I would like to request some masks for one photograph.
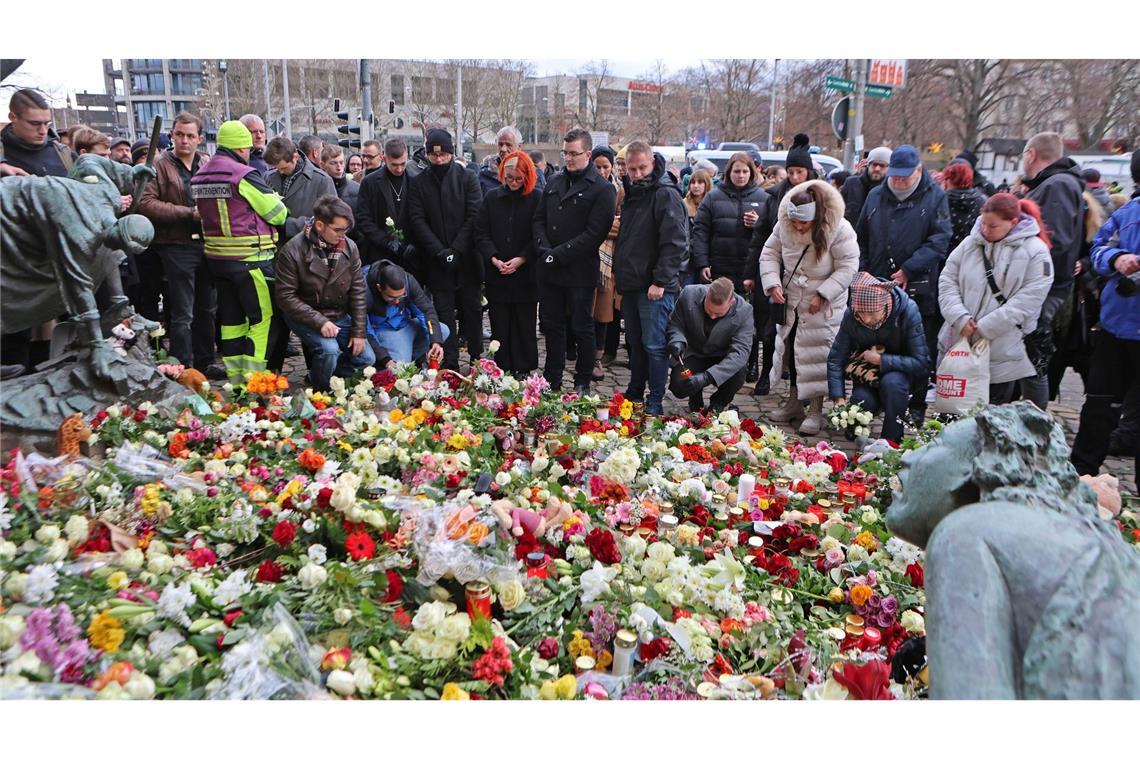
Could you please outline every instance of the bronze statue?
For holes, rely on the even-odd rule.
[[[976,417],[951,424],[929,445],[904,455],[899,487],[887,515],[887,525],[902,538],[926,548],[928,654],[932,697],[946,699],[1140,699],[1140,556],[1097,511],[1097,498],[1071,467],[1063,433],[1050,415],[1026,402],[987,408]]]

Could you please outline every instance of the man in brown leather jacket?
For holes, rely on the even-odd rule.
[[[327,390],[333,373],[346,378],[354,371],[375,364],[377,356],[366,339],[366,293],[359,253],[355,243],[346,236],[354,223],[352,209],[335,195],[320,197],[314,207],[314,216],[305,224],[303,232],[295,236],[281,248],[276,257],[276,294],[277,306],[290,329],[299,336],[308,354],[311,385],[317,391]]]
[[[209,157],[196,150],[201,140],[201,121],[197,115],[183,112],[176,115],[171,132],[172,146],[155,158],[156,180],[147,184],[139,203],[139,212],[151,220],[155,229],[154,241],[146,256],[157,256],[161,262],[157,276],[165,271],[167,282],[165,293],[170,352],[184,366],[198,369],[211,379],[225,379],[224,369],[214,366],[216,291],[206,265],[198,210],[190,193],[190,180]]]

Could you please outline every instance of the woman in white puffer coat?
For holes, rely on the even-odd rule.
[[[776,304],[786,304],[786,323],[777,327],[778,339],[770,379],[772,386],[780,379],[786,354],[790,376],[789,397],[783,407],[768,416],[771,421],[785,422],[803,418],[798,432],[808,435],[818,434],[824,427],[822,401],[827,392],[827,359],[847,306],[847,291],[858,268],[859,250],[855,232],[844,216],[844,202],[839,192],[825,180],[810,180],[791,188],[780,204],[777,223],[760,256],[759,268],[762,290]],[[802,403],[810,401],[806,418]]]
[[[990,371],[990,404],[1009,403],[1018,380],[1035,375],[1036,370],[1028,358],[1023,340],[1024,336],[1034,331],[1042,305],[1053,281],[1050,241],[1036,204],[1028,199],[1020,200],[1008,193],[998,193],[987,200],[969,235],[950,254],[939,279],[939,303],[945,323],[939,334],[939,361],[959,338],[979,336],[989,341]],[[993,283],[987,276],[987,270],[992,270]]]

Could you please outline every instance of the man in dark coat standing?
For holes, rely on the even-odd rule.
[[[695,284],[684,288],[670,317],[668,328],[669,361],[673,368],[669,388],[677,398],[688,398],[690,411],[700,411],[703,406],[703,389],[709,385],[717,386],[709,401],[710,411],[724,410],[745,381],[746,366],[754,332],[752,308],[742,296],[735,294],[732,279],[721,277],[707,285]]]
[[[1027,197],[1037,203],[1051,240],[1050,253],[1053,265],[1053,284],[1042,305],[1036,331],[1026,337],[1026,347],[1030,360],[1038,370],[1038,376],[1021,380],[1021,395],[1045,410],[1049,395],[1047,368],[1055,349],[1053,341],[1053,323],[1057,313],[1073,289],[1075,264],[1080,257],[1084,231],[1085,202],[1083,196],[1085,185],[1078,166],[1070,157],[1065,157],[1062,136],[1054,132],[1041,132],[1028,139],[1022,158],[1023,183],[1029,190]]]
[[[599,250],[612,226],[616,207],[616,190],[596,169],[591,161],[592,139],[586,130],[573,129],[565,134],[562,153],[566,168],[553,176],[545,188],[535,214],[533,226],[539,273],[539,321],[546,343],[545,378],[556,391],[562,387],[566,348],[567,314],[577,345],[574,385],[579,394],[588,394],[595,354],[595,331],[592,315],[594,296],[599,277]]]
[[[845,205],[845,218],[854,227],[857,223],[862,208],[867,196],[873,188],[879,186],[885,178],[892,150],[882,145],[871,150],[868,155],[865,169],[857,175],[849,177],[844,183],[841,192]]]
[[[869,193],[855,228],[860,249],[859,270],[897,283],[916,303],[922,317],[931,362],[930,373],[937,353],[937,335],[942,323],[938,303],[937,284],[942,265],[948,255],[948,245],[952,233],[947,196],[922,166],[917,149],[910,145],[901,145],[892,152],[886,181]],[[915,422],[925,416],[925,394],[917,389],[909,404]]]
[[[441,323],[447,326],[450,334],[444,345],[443,368],[457,370],[459,366],[459,340],[457,321],[462,328],[471,361],[478,359],[482,352],[482,321],[481,300],[482,264],[473,241],[474,225],[482,200],[477,176],[454,162],[454,149],[450,133],[441,129],[431,129],[427,135],[425,150],[429,168],[412,179],[409,188],[409,229],[413,243],[420,254],[420,270],[425,285],[430,291]]]
[[[362,259],[367,265],[385,258],[409,270],[414,269],[412,260],[414,249],[410,242],[408,216],[408,187],[415,173],[409,164],[409,152],[406,144],[401,138],[390,138],[383,146],[383,165],[367,174],[361,182],[355,208],[357,233],[360,242]],[[387,225],[390,218],[392,225]]]
[[[626,147],[626,173],[623,178],[624,194],[621,228],[615,242],[613,269],[616,289],[622,296],[621,307],[629,341],[630,382],[624,396],[635,401],[642,400],[648,383],[649,391],[645,406],[646,414],[660,416],[668,372],[666,346],[668,321],[679,289],[680,273],[687,254],[688,216],[675,182],[667,172],[665,159],[644,142],[635,140]]]

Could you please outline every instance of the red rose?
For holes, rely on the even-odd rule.
[[[224,622],[226,626],[232,628],[239,617],[243,614],[243,610],[239,608],[226,613],[224,617]]]
[[[807,534],[798,537],[789,542],[788,547],[788,551],[792,553],[797,553],[807,549],[814,549],[820,544],[818,539],[815,535]]]
[[[388,582],[386,595],[384,601],[386,603],[390,603],[395,601],[400,598],[403,590],[403,584],[401,576],[395,570],[389,569],[386,572]]]
[[[407,630],[412,627],[412,617],[402,606],[393,612],[393,619],[400,628]]]
[[[833,474],[841,472],[847,466],[847,458],[845,454],[836,450],[826,460],[831,467]]]
[[[880,661],[871,661],[859,666],[851,662],[846,662],[838,669],[833,672],[833,678],[848,690],[852,698],[859,700],[890,700],[894,698],[889,690],[890,678],[890,667],[887,663]]]
[[[326,487],[319,490],[317,497],[317,505],[319,509],[325,510],[329,509],[331,501],[331,497],[333,493],[333,489]]]
[[[587,536],[585,542],[592,555],[598,560],[607,565],[621,562],[621,555],[617,548],[613,534],[604,528],[594,528]]]
[[[283,567],[271,560],[264,560],[258,567],[256,578],[258,582],[267,583],[276,583],[282,580],[284,573]]]
[[[916,563],[912,563],[905,569],[905,574],[914,588],[920,588],[924,587],[924,568],[920,565]]]
[[[671,640],[665,637],[657,637],[646,643],[641,644],[639,651],[640,659],[644,662],[648,662],[668,652],[671,645]]]
[[[558,639],[551,637],[547,637],[540,642],[537,649],[539,656],[547,660],[552,660],[557,657],[560,650],[560,645]]]
[[[691,612],[681,608],[675,607],[673,609],[673,621],[675,622],[682,618],[691,618]]]
[[[216,564],[217,560],[216,554],[212,550],[204,546],[189,550],[185,554],[192,567],[197,568],[207,567]]]
[[[348,535],[345,541],[345,548],[350,557],[355,560],[373,559],[375,552],[375,543],[371,537],[366,533],[362,532],[355,532]]]
[[[294,540],[297,529],[293,523],[286,521],[280,521],[274,528],[272,536],[274,541],[281,546],[284,547],[288,545]]]

